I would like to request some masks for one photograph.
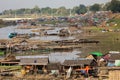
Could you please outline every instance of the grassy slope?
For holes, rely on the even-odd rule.
[[[81,52],[82,51],[86,56],[89,52],[98,51],[99,51],[103,53],[104,54],[110,51],[120,51],[120,32],[92,32],[91,35],[93,36],[85,36],[84,38],[95,40],[97,40],[101,42],[97,44],[96,43],[86,44],[82,44]]]
[[[83,28],[84,33],[83,31],[83,37],[81,38],[93,39],[94,40],[98,40],[101,42],[98,44],[83,44],[82,47],[84,48],[81,48],[82,52],[87,55],[89,52],[94,51],[99,51],[103,53],[104,54],[110,51],[120,51],[120,18],[115,18],[111,19],[108,23],[112,23],[117,24],[117,26],[111,25],[113,26],[106,27],[102,28],[104,27],[87,27]],[[105,28],[112,30],[113,30],[113,31],[109,32],[104,32],[100,31],[103,29],[107,29]],[[114,32],[114,29],[115,30],[118,29],[119,29],[119,32]],[[87,31],[91,31],[90,35],[89,32]]]

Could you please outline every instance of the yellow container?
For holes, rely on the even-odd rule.
[[[27,74],[26,73],[26,72],[23,68],[21,71],[22,76],[23,75]]]

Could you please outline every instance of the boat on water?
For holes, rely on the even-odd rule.
[[[9,33],[9,36],[7,37],[12,38],[18,35],[17,34],[16,32],[12,32],[14,33]]]
[[[13,33],[9,33],[8,37],[11,38],[15,37],[18,38],[30,38],[36,36],[36,34],[34,33],[27,34],[29,33],[24,34],[20,34],[16,32],[11,32]]]

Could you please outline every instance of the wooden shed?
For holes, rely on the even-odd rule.
[[[114,62],[116,60],[120,60],[120,53],[114,53],[116,54],[112,53],[114,54],[110,54],[110,60],[109,58],[110,63],[112,60]]]
[[[19,66],[20,64],[23,68],[24,69],[28,72],[33,73],[43,73],[45,69],[46,71],[47,69],[47,65],[49,61],[48,62],[48,57],[32,56],[25,56],[27,57],[20,58],[20,61]]]
[[[6,45],[8,42],[8,40],[3,40],[5,39],[1,40],[0,41],[0,50],[5,50],[6,49]]]
[[[118,53],[114,53],[116,54],[110,54],[110,58],[108,60],[108,66],[115,66],[115,62],[116,60],[120,60],[120,54]]]
[[[11,66],[18,65],[19,64],[19,60],[2,60],[1,62],[0,60],[0,65],[3,66]]]
[[[71,66],[82,65],[80,64],[85,65],[91,65],[91,64],[93,60],[93,59],[79,58],[81,59],[69,60],[65,60],[63,64],[65,66]]]
[[[73,60],[65,60],[63,64],[62,64],[64,67],[64,69],[67,69],[71,66],[75,69],[82,67],[89,66],[94,66],[92,64],[94,60],[92,59],[80,58],[81,59]]]
[[[48,63],[48,58],[21,58],[20,61],[19,65],[47,65]]]
[[[50,63],[47,65],[47,69],[50,70],[60,70],[61,68],[61,64],[59,63]]]

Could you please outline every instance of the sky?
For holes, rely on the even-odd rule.
[[[56,8],[63,6],[65,6],[67,8],[73,8],[74,6],[78,6],[79,4],[83,4],[87,6],[89,5],[93,5],[95,3],[100,3],[98,4],[105,3],[110,1],[112,0],[0,0],[0,12],[5,11],[3,10],[13,9],[28,8],[32,8],[36,5],[40,7],[41,8],[47,7]]]

